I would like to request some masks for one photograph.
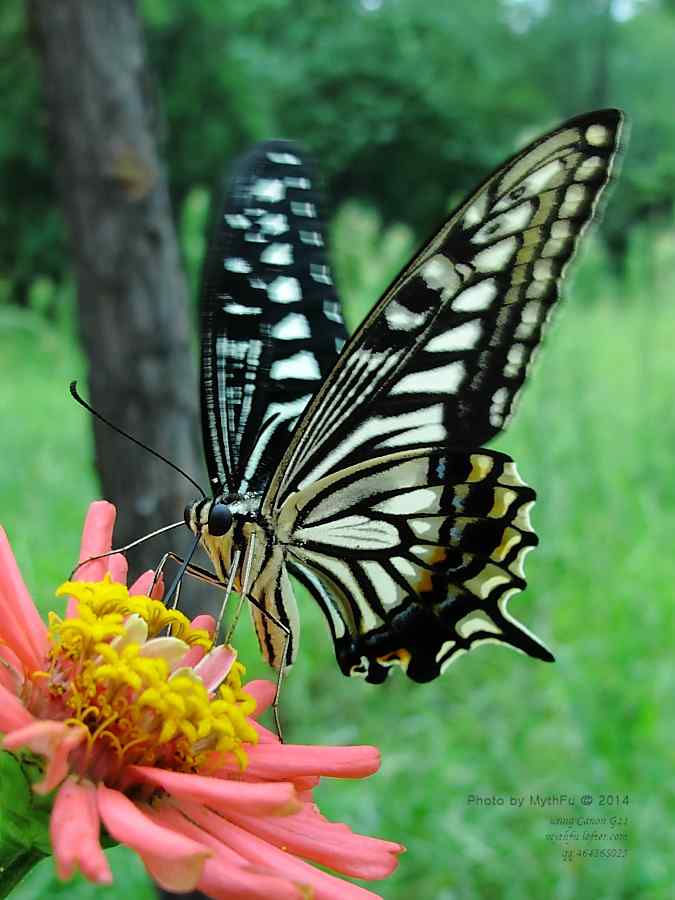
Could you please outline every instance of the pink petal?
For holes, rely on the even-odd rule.
[[[257,707],[249,718],[249,723],[258,734],[259,743],[272,744],[282,744],[277,734],[264,727],[258,722],[255,719],[259,712]]]
[[[214,636],[216,622],[213,616],[206,614],[201,614],[193,619],[190,624],[194,628],[202,629],[206,630],[211,638]],[[206,655],[207,651],[203,647],[197,646],[193,646],[188,652],[183,660],[183,665],[189,667],[195,667]]]
[[[50,835],[59,878],[65,880],[71,877],[78,868],[90,881],[101,884],[111,884],[113,879],[108,862],[99,842],[99,818],[96,801],[96,790],[93,784],[87,781],[79,782],[70,776],[59,788],[53,807],[50,822]]]
[[[48,636],[47,629],[40,617],[23,580],[4,529],[0,528],[0,639],[14,651],[28,671],[34,671],[41,668],[46,658],[48,650]]]
[[[163,574],[160,574],[151,595],[152,598],[161,600],[163,598],[165,590],[165,585],[164,578]]]
[[[112,546],[112,537],[116,514],[116,509],[114,505],[106,501],[97,501],[90,504],[87,514],[82,535],[79,560],[82,561],[110,550]],[[126,559],[120,553],[116,555],[87,563],[78,568],[74,576],[77,580],[88,581],[96,581],[101,580],[109,571],[113,580],[122,583],[126,583],[127,569]]]
[[[138,578],[129,589],[129,594],[133,596],[148,596],[154,579],[154,570],[148,570],[138,577]]]
[[[0,686],[15,696],[17,692],[17,678],[13,676],[10,670],[0,663]],[[4,730],[0,725],[0,731]],[[2,654],[0,649],[0,651],[0,657]]]
[[[216,810],[226,812],[232,809],[255,815],[287,815],[300,810],[293,784],[280,782],[272,784],[225,780],[216,777],[174,772],[151,767],[130,766],[125,769],[125,775],[132,780],[138,780],[162,788],[175,797],[181,799],[189,799],[204,803]]]
[[[105,826],[112,837],[137,852],[141,857],[149,872],[159,885],[169,891],[184,892],[194,889],[200,878],[204,861],[213,854],[208,848],[155,822],[122,793],[99,784],[97,798],[98,810]]]
[[[369,776],[378,770],[380,765],[380,755],[377,748],[368,746],[340,747],[282,744],[276,745],[265,743],[247,749],[248,763],[246,770],[247,776],[269,780],[284,780],[307,776],[350,778],[360,778]],[[235,764],[228,764],[219,769],[215,774],[223,776],[235,774],[238,770]]]
[[[25,748],[45,757],[47,764],[43,780],[33,785],[33,791],[42,795],[48,793],[61,783],[69,772],[68,761],[69,753],[87,737],[87,731],[85,727],[49,720],[33,721],[33,722],[8,734],[3,741],[4,748],[11,750]]]
[[[13,692],[0,684],[0,732],[12,732],[16,729],[20,729],[31,724],[35,720],[32,716]]]
[[[203,871],[205,860],[197,857],[186,860],[174,857],[168,858],[162,853],[157,854],[139,850],[138,852],[151,878],[161,887],[170,892],[182,893],[191,891],[197,887]]]
[[[177,809],[166,804],[152,810],[150,814],[154,820],[203,844],[214,851],[214,858],[206,860],[198,888],[214,900],[265,900],[272,897],[276,900],[301,900],[306,894],[300,892],[292,883],[269,872],[263,872],[251,866],[237,854],[214,837],[185,818]]]
[[[108,570],[111,576],[112,581],[115,582],[126,585],[128,574],[128,563],[125,557],[121,554],[116,554],[106,558],[108,565]]]
[[[192,646],[185,655],[181,662],[181,666],[189,668],[194,668],[205,656],[207,651],[202,646]]]
[[[207,860],[196,888],[213,900],[275,900],[302,900],[309,895],[302,892],[290,881],[276,876],[272,873],[268,874],[259,873],[249,865],[238,867],[228,865],[219,860]]]
[[[209,693],[216,690],[228,675],[237,657],[237,652],[228,645],[217,645],[194,667],[194,672],[201,680]]]
[[[276,691],[276,686],[273,682],[266,680],[261,679],[251,681],[244,685],[244,690],[256,699],[256,709],[254,715],[256,718],[272,705]]]
[[[227,818],[235,824],[273,844],[296,855],[313,861],[346,875],[369,880],[386,878],[398,865],[397,857],[404,849],[400,844],[356,834],[345,824],[331,822],[324,818],[313,803],[305,804],[302,812],[280,819],[256,817],[229,812]]]
[[[0,683],[14,695],[18,695],[25,681],[24,672],[24,668],[20,660],[12,650],[6,645],[0,644]],[[0,731],[4,730],[0,726]]]
[[[342,880],[319,870],[235,825],[212,812],[192,802],[187,802],[183,804],[185,814],[199,826],[213,835],[251,863],[273,871],[299,884],[307,885],[314,890],[312,897],[316,900],[374,900],[379,896],[356,885]]]
[[[213,616],[206,614],[200,614],[191,621],[191,627],[199,629],[205,629],[212,638],[214,634],[216,622]]]
[[[320,778],[317,776],[312,777],[294,778],[293,783],[299,796],[302,794],[311,794],[314,788],[318,786],[320,782]]]

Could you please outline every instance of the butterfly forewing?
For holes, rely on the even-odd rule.
[[[323,387],[301,419],[267,492],[265,510],[277,511],[290,494],[331,473],[389,453],[423,446],[477,447],[494,436],[505,426],[559,292],[563,273],[609,179],[619,144],[622,116],[618,110],[604,110],[575,118],[529,146],[492,175],[453,215],[396,280],[348,344]]]
[[[214,493],[262,490],[288,443],[294,423],[333,366],[346,337],[342,316],[327,260],[321,209],[312,167],[297,146],[283,140],[261,143],[236,165],[224,207],[207,259],[202,294],[202,424],[207,464]]]

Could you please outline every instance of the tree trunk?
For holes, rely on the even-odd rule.
[[[197,378],[191,338],[186,281],[182,273],[164,169],[157,153],[156,124],[141,28],[135,0],[28,0],[29,13],[40,60],[62,199],[71,241],[78,293],[80,333],[89,363],[90,403],[111,420],[200,479],[202,470],[198,448]],[[164,464],[94,420],[96,462],[104,495],[119,507],[116,543],[124,543],[180,518],[184,507],[197,492]],[[178,548],[183,537],[174,534],[142,545],[131,559],[135,569],[155,565],[164,547]]]
[[[607,106],[611,95],[610,87],[611,65],[611,59],[614,41],[615,22],[612,10],[612,0],[604,0],[596,4],[594,25],[595,39],[591,44],[592,51],[594,56],[593,64],[592,81],[590,88],[590,105],[594,108],[601,108]]]

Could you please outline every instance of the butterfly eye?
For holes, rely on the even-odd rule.
[[[213,505],[210,511],[208,521],[208,530],[211,536],[223,536],[230,530],[233,520],[232,514],[228,506],[225,503],[219,502]]]

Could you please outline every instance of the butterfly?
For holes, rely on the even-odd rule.
[[[619,110],[607,109],[576,116],[533,142],[490,175],[455,211],[398,276],[349,340],[328,260],[322,210],[313,168],[297,145],[279,140],[260,144],[236,166],[205,270],[202,292],[201,398],[204,445],[212,495],[186,508],[186,522],[210,556],[218,581],[248,598],[263,657],[279,671],[293,663],[299,645],[299,616],[292,577],[304,587],[326,615],[341,672],[379,684],[396,665],[418,683],[434,679],[460,655],[483,643],[503,644],[542,660],[554,659],[543,643],[508,612],[507,601],[526,586],[523,559],[538,542],[528,517],[536,495],[521,479],[510,456],[483,447],[505,427],[558,298],[563,275],[611,177],[619,149],[623,117]]]

